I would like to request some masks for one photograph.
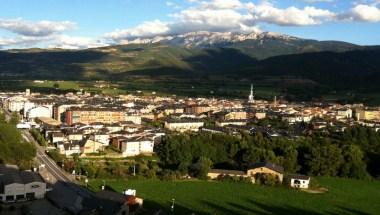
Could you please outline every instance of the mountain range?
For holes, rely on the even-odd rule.
[[[320,41],[308,39],[303,39],[292,36],[270,32],[252,33],[245,34],[241,33],[225,32],[215,32],[202,31],[198,32],[193,32],[177,35],[159,36],[140,38],[133,38],[123,41],[124,44],[160,44],[183,47],[191,49],[198,48],[204,49],[223,48],[232,48],[241,50],[244,53],[258,59],[268,58],[273,56],[291,54],[308,52],[331,51],[339,52],[359,49],[360,46],[350,43],[335,41]]]
[[[7,50],[0,52],[0,76],[4,79],[103,80],[121,80],[131,76],[148,76],[152,78],[166,76],[174,76],[180,79],[197,78],[204,78],[208,76],[216,76],[232,78],[253,80],[262,79],[297,79],[310,84],[319,89],[336,90],[355,90],[375,92],[380,92],[379,82],[380,74],[380,47],[374,46],[361,46],[349,43],[337,41],[320,41],[267,32],[245,34],[237,33],[194,32],[186,34],[159,36],[147,38],[133,38],[121,42],[124,44],[83,50],[39,49]]]

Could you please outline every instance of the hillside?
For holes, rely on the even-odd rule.
[[[165,76],[170,76],[178,81],[191,79],[211,82],[216,76],[218,80],[231,80],[264,81],[269,88],[275,88],[287,94],[299,95],[305,92],[311,93],[307,98],[315,97],[328,92],[346,90],[344,91],[376,94],[380,92],[378,81],[380,76],[380,60],[380,47],[364,47],[342,42],[306,40],[282,35],[265,34],[261,35],[232,35],[213,35],[201,38],[183,37],[150,41],[138,42],[128,44],[83,50],[37,49],[0,51],[0,75],[3,80],[33,80],[37,79],[62,80],[98,80],[129,81],[132,76],[147,76],[151,79],[159,79]],[[193,41],[190,45],[185,41]]]

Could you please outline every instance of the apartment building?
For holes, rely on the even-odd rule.
[[[71,125],[77,123],[89,124],[97,122],[99,122],[107,124],[116,123],[116,122],[125,121],[125,112],[123,109],[103,108],[72,108],[67,110],[66,111],[66,115],[65,120],[66,124]]]

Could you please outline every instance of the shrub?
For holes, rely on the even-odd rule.
[[[281,184],[280,180],[279,179],[276,175],[270,174],[256,174],[255,178],[255,182],[258,184],[261,184],[271,186],[275,186]]]

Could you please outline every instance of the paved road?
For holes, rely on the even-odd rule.
[[[44,147],[40,146],[31,135],[27,130],[23,130],[22,133],[23,137],[28,139],[27,140],[31,143],[33,143],[36,147],[37,151],[37,155],[36,156],[38,160],[40,163],[45,165],[45,167],[52,176],[58,181],[62,183],[67,188],[71,190],[76,193],[82,197],[86,198],[90,198],[94,197],[94,194],[90,191],[80,186],[75,184],[76,182],[73,176],[69,174],[66,172],[56,164],[54,160],[53,160],[48,156],[46,155]]]

